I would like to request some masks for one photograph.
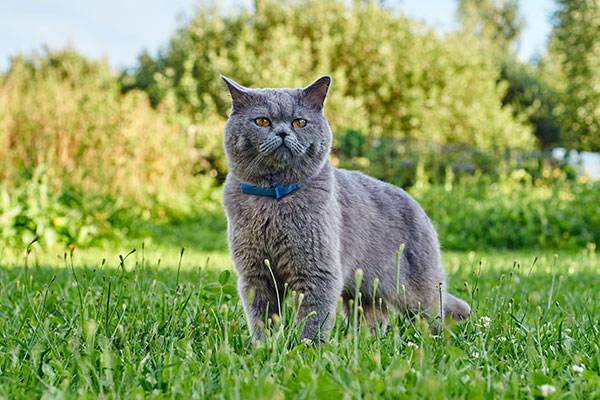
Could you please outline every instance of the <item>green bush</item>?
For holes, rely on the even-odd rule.
[[[12,59],[9,72],[0,79],[0,178],[5,186],[14,187],[29,179],[37,168],[44,167],[50,192],[60,193],[64,184],[92,194],[121,197],[137,204],[152,205],[159,193],[184,190],[192,159],[185,139],[176,125],[167,122],[167,118],[151,108],[145,94],[137,90],[122,96],[118,82],[105,63],[89,61],[74,51],[69,49],[55,52],[46,50],[44,55],[19,56]]]
[[[65,244],[72,244],[81,247],[110,245],[127,239],[155,236],[168,227],[172,227],[182,222],[189,222],[190,218],[200,219],[207,218],[207,225],[215,224],[215,215],[221,215],[222,211],[220,204],[220,188],[215,185],[215,180],[208,177],[201,177],[190,182],[183,193],[162,193],[162,196],[169,196],[169,201],[163,200],[148,206],[133,203],[121,196],[101,195],[88,192],[78,187],[64,183],[58,191],[50,186],[47,169],[41,167],[36,169],[28,180],[23,180],[17,187],[9,187],[0,183],[0,247],[23,248],[37,236],[40,243],[47,249],[63,249]],[[210,236],[206,231],[212,231],[214,226],[202,227],[204,240]],[[201,230],[198,226],[193,233],[198,234]]]
[[[510,104],[512,108],[516,112],[526,115],[532,126],[541,148],[550,149],[559,145],[568,145],[567,141],[561,140],[560,122],[556,114],[560,103],[560,97],[555,87],[547,81],[547,77],[536,67],[530,64],[524,64],[512,57],[505,57],[502,62],[502,78],[508,82],[508,88],[504,100],[504,104]]]
[[[42,244],[47,248],[66,243],[82,246],[101,243],[104,239],[123,239],[136,215],[121,201],[99,196],[91,196],[74,187],[64,185],[59,192],[51,189],[45,168],[38,168],[31,178],[10,189],[0,184],[0,237],[4,245],[12,247],[27,245],[37,236]]]
[[[151,219],[159,224],[198,212],[204,203],[195,204],[200,195],[191,192],[198,184],[190,185],[192,173],[196,167],[188,136],[184,134],[172,115],[152,109],[145,93],[136,90],[122,95],[117,77],[110,72],[105,62],[89,61],[74,51],[67,49],[60,51],[48,51],[42,55],[18,56],[13,58],[8,73],[0,77],[0,237],[4,243],[23,245],[39,234],[41,243],[50,246],[67,243],[83,246],[100,244],[106,239],[121,239],[127,234],[143,231],[143,223]]]
[[[372,139],[384,138],[409,139],[439,143],[458,143],[484,147],[531,147],[535,140],[530,128],[523,123],[526,117],[501,104],[507,89],[507,83],[500,80],[500,69],[491,53],[471,35],[452,34],[441,38],[427,28],[372,1],[347,3],[339,0],[325,2],[313,0],[256,1],[256,9],[224,16],[215,8],[200,7],[196,15],[173,36],[168,47],[157,58],[142,54],[138,68],[122,76],[123,91],[138,88],[146,91],[154,105],[178,110],[188,118],[202,146],[199,150],[203,155],[201,171],[212,170],[222,175],[224,164],[220,147],[221,129],[212,129],[228,114],[230,98],[218,75],[228,75],[242,84],[254,87],[294,87],[306,85],[322,74],[332,74],[333,82],[325,112],[335,133],[351,129],[364,132]]]
[[[543,179],[534,179],[524,170],[517,170],[501,181],[493,181],[488,177],[482,176],[460,185],[416,185],[410,191],[422,205],[437,227],[441,243],[445,248],[463,250],[487,248],[507,248],[511,249],[530,248],[581,248],[591,243],[600,244],[600,182],[569,182],[563,172],[557,168],[545,171],[551,178]]]
[[[542,178],[543,171],[548,168],[559,168],[571,180],[576,179],[576,172],[564,161],[553,160],[547,152],[538,150],[514,149],[495,147],[484,149],[462,144],[439,144],[431,142],[385,138],[372,139],[358,130],[349,129],[337,133],[334,137],[333,164],[343,168],[360,170],[376,178],[404,187],[414,186],[419,180],[434,184],[444,184],[449,181],[458,183],[477,175],[485,175],[492,180],[500,180],[515,170],[525,170],[533,179]]]

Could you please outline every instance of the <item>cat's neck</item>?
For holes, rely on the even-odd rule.
[[[314,184],[318,184],[324,181],[329,181],[333,174],[333,168],[329,160],[326,160],[321,168],[317,173],[310,177],[304,177],[300,179],[292,179],[288,176],[279,176],[278,174],[266,175],[256,179],[248,180],[244,179],[233,172],[229,172],[238,180],[240,184],[249,185],[265,188],[270,188],[278,186],[289,186],[296,185],[299,187],[313,186]]]

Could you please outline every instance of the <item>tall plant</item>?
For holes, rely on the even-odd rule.
[[[554,17],[554,26],[549,43],[549,53],[544,62],[546,72],[552,79],[558,91],[562,93],[562,106],[556,110],[562,129],[561,135],[565,146],[583,150],[600,151],[600,3],[595,0],[556,0],[558,9]]]
[[[201,7],[193,19],[173,36],[168,47],[156,58],[143,54],[137,69],[122,77],[125,90],[140,88],[148,92],[154,105],[164,104],[178,109],[199,125],[199,132],[211,131],[215,123],[203,123],[216,115],[223,120],[228,112],[229,98],[218,77],[223,73],[248,86],[289,87],[305,85],[320,75],[330,73],[334,82],[326,106],[326,113],[334,129],[351,128],[366,132],[370,138],[389,137],[427,140],[442,143],[463,143],[481,147],[496,146],[530,147],[534,140],[529,127],[524,125],[520,114],[515,117],[510,108],[501,104],[507,85],[499,80],[500,69],[484,46],[469,35],[454,34],[441,38],[425,27],[373,1],[355,1],[350,5],[340,0],[323,1],[311,0],[257,0],[253,9],[223,17],[216,8]]]

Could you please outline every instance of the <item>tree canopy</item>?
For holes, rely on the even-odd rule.
[[[331,74],[334,82],[326,105],[326,113],[334,130],[350,128],[365,132],[371,137],[391,137],[449,143],[463,143],[481,147],[494,146],[529,147],[535,142],[530,127],[522,123],[524,117],[501,103],[508,86],[499,79],[500,70],[489,51],[469,34],[457,33],[441,37],[422,25],[372,1],[356,1],[350,5],[340,0],[324,2],[313,0],[256,0],[255,9],[224,16],[215,8],[201,6],[194,17],[173,36],[167,48],[157,57],[142,54],[139,67],[131,74],[123,76],[125,90],[136,87],[147,91],[154,105],[162,103],[180,110],[193,121],[200,122],[213,115],[227,116],[229,100],[218,74],[230,76],[242,84],[254,87],[296,87],[308,84],[320,75]]]

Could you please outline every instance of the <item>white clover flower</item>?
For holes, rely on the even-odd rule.
[[[312,345],[313,343],[313,341],[309,338],[304,338],[302,341],[303,344],[308,347]]]
[[[419,347],[416,343],[408,341],[410,342],[407,343],[407,347],[411,348],[415,350],[417,350]]]
[[[572,365],[572,369],[576,374],[581,375],[585,369],[585,368],[583,364],[578,364],[580,365]]]
[[[541,393],[544,397],[548,397],[553,393],[557,390],[556,389],[553,385],[545,384],[543,385],[541,385],[540,388]]]
[[[491,323],[491,319],[489,317],[485,316],[482,316],[479,321],[482,325],[484,329],[488,330]]]

